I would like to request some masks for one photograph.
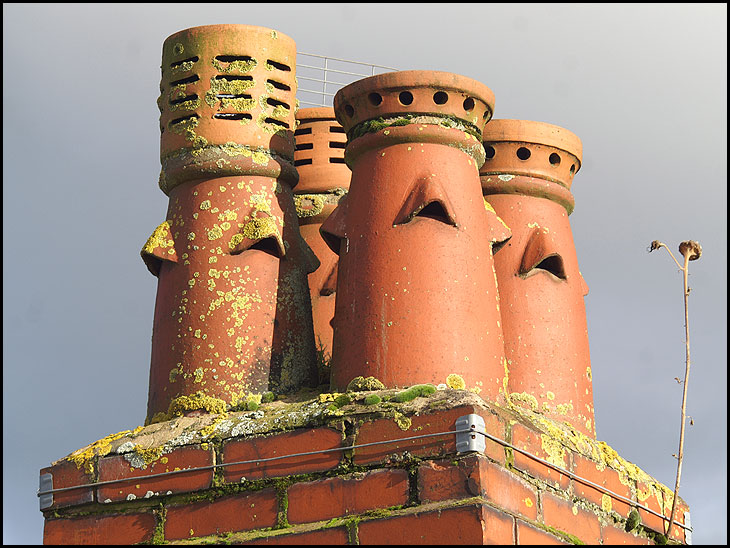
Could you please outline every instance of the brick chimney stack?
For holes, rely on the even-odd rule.
[[[299,110],[295,152],[295,42],[275,30],[241,25],[216,25],[183,30],[164,41],[160,100],[162,141],[160,186],[169,198],[168,213],[141,253],[157,282],[147,424],[104,437],[41,469],[39,496],[46,544],[639,544],[692,543],[688,507],[680,498],[669,540],[664,535],[674,493],[596,438],[583,296],[588,292],[579,271],[568,218],[574,203],[569,187],[583,157],[579,138],[557,126],[518,120],[491,120],[495,98],[484,84],[447,72],[405,71],[369,77],[341,89],[333,109]],[[325,350],[335,288],[332,374],[316,390],[315,331]]]

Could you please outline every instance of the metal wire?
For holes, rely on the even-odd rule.
[[[322,67],[304,63],[297,63],[297,69],[307,69],[318,72],[313,74],[301,75],[297,75],[297,80],[305,80],[322,84],[322,90],[316,90],[298,88],[298,92],[315,94],[321,96],[321,101],[317,103],[312,100],[305,100],[299,99],[299,103],[305,103],[316,106],[331,106],[333,97],[338,89],[354,81],[352,78],[349,82],[342,82],[332,81],[328,79],[328,73],[350,76],[359,78],[363,78],[375,75],[376,68],[382,71],[394,71],[398,69],[390,67],[362,62],[349,60],[327,56],[298,52],[298,56],[310,57],[324,60]],[[357,66],[358,68],[348,67],[332,68],[331,61]],[[361,66],[366,67],[370,67],[370,74],[365,74],[356,70]],[[337,86],[337,89],[328,89],[328,86]]]
[[[348,60],[315,54],[299,52],[296,53],[299,55],[308,56],[334,60],[337,61],[350,63],[364,65],[366,66],[382,68],[387,70],[396,71],[397,69],[390,67],[368,63],[356,61]]]
[[[254,464],[301,456],[307,456],[339,451],[345,451],[365,447],[408,441],[417,439],[447,435],[451,435],[464,432],[472,432],[471,428],[458,430],[427,434],[391,440],[387,440],[356,445],[339,447],[314,451],[290,454],[251,460],[217,464],[180,470],[175,470],[154,474],[124,478],[74,486],[54,489],[43,491],[38,490],[37,495],[39,497],[43,495],[83,488],[86,488],[123,482],[140,480],[177,474],[202,471],[231,466],[245,464]]]
[[[502,445],[510,448],[542,464],[554,469],[559,472],[573,479],[590,486],[622,502],[626,503],[630,506],[640,508],[669,522],[669,518],[649,508],[624,497],[573,473],[536,456],[505,441],[484,432],[476,432],[485,436],[485,437]],[[691,528],[679,523],[674,524],[692,532]]]

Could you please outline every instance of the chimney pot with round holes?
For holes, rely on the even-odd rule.
[[[402,71],[368,77],[342,88],[333,99],[336,116],[349,136],[344,160],[353,170],[349,193],[321,227],[326,241],[339,256],[332,362],[332,386],[343,390],[353,378],[373,376],[389,387],[414,385],[419,383],[448,384],[480,392],[486,400],[497,400],[503,374],[503,346],[491,245],[506,239],[510,231],[484,203],[477,171],[485,159],[480,133],[494,110],[494,96],[487,86],[461,75],[432,71]]]
[[[574,199],[570,189],[574,174],[581,168],[582,146],[580,139],[569,131],[554,125],[533,121],[496,119],[488,122],[483,135],[486,157],[480,176],[485,197],[512,230],[512,237],[494,258],[500,297],[500,309],[504,333],[508,375],[508,396],[512,403],[530,408],[554,419],[567,422],[585,434],[595,437],[592,380],[584,299],[588,288],[580,272],[568,215],[573,211]]]

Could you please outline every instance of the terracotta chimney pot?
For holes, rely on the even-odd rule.
[[[591,371],[584,297],[589,290],[580,272],[568,216],[573,211],[574,201],[570,188],[574,175],[581,167],[582,146],[578,137],[563,128],[539,122],[519,120],[491,120],[483,131],[486,160],[480,171],[485,197],[512,230],[512,237],[495,257],[509,378],[507,391],[511,402],[541,412],[554,419],[566,421],[585,434],[595,436]]]
[[[141,251],[149,270],[159,278],[153,331],[148,420],[184,399],[187,410],[232,407],[265,391],[288,392],[317,380],[307,276],[318,264],[299,234],[291,189],[299,178],[293,165],[296,50],[294,40],[274,30],[244,25],[214,25],[187,29],[170,36],[163,45],[161,95],[158,102],[161,112],[161,189],[170,197],[167,217]]]
[[[503,377],[503,346],[491,244],[505,240],[510,231],[484,203],[477,174],[484,159],[480,133],[493,112],[494,96],[486,86],[469,78],[449,73],[428,71],[390,72],[364,79],[342,88],[334,98],[335,115],[349,136],[344,159],[353,170],[350,191],[320,229],[329,245],[339,256],[332,364],[332,386],[342,390],[356,376],[374,376],[389,387],[449,382],[456,387],[473,389],[488,399],[497,400]]]
[[[316,345],[325,360],[329,360],[332,353],[332,322],[335,306],[338,256],[325,243],[319,231],[323,222],[335,208],[342,197],[346,194],[350,184],[351,171],[344,161],[344,153],[347,140],[344,130],[335,118],[334,110],[330,107],[302,108],[295,114],[298,124],[295,134],[296,146],[293,160],[300,177],[294,197],[301,235],[320,261],[320,267],[309,275],[309,285]]]

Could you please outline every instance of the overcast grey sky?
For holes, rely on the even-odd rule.
[[[690,266],[692,369],[687,408],[695,423],[688,430],[680,495],[690,504],[695,543],[726,543],[727,425],[727,4],[341,4],[200,4],[3,4],[3,543],[41,544],[43,524],[36,493],[40,468],[101,437],[142,424],[145,417],[156,281],[139,258],[139,249],[165,216],[167,199],[157,186],[159,166],[158,94],[162,42],[170,34],[191,26],[232,23],[266,26],[293,37],[299,50],[404,69],[442,70],[467,76],[487,84],[496,95],[495,117],[534,120],[562,126],[583,139],[584,162],[572,185],[577,204],[571,219],[581,271],[591,290],[586,298],[598,438],[668,486],[674,486],[682,388],[672,379],[685,376],[682,278],[667,252],[647,254],[648,243],[657,238],[675,250],[682,239],[699,240],[704,255]]]

